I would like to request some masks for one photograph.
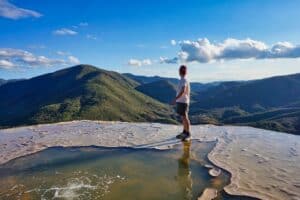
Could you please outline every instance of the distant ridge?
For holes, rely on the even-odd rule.
[[[300,134],[300,73],[288,75],[271,77],[257,80],[243,81],[230,81],[204,84],[200,83],[191,83],[192,92],[191,95],[192,99],[189,113],[193,124],[201,124],[205,123],[220,124],[227,124],[246,125],[289,133]],[[170,88],[169,84],[175,84],[179,80],[159,77],[136,76],[130,73],[130,77],[141,84],[135,89],[164,103],[169,103],[170,97],[174,97],[174,88]]]
[[[300,73],[282,76],[278,76],[257,80],[238,82],[225,82],[215,87],[210,88],[200,93],[199,92],[195,98],[195,102],[191,105],[191,112],[194,123],[206,123],[229,124],[247,125],[289,133],[300,134]]]
[[[293,74],[291,75],[281,76],[277,76],[269,78],[257,80],[242,82],[225,82],[216,87],[206,91],[199,95],[198,101],[195,105],[203,108],[207,108],[226,107],[239,105],[243,109],[250,111],[255,107],[260,106],[264,108],[269,108],[281,106],[285,106],[292,103],[300,100],[300,74]]]
[[[125,73],[122,75],[124,75],[131,79],[136,81],[137,82],[142,85],[159,81],[168,81],[168,82],[173,84],[176,85],[178,84],[179,79],[175,78],[164,77],[158,76],[148,76],[136,75],[129,73]],[[203,91],[211,87],[213,87],[220,84],[221,82],[204,83],[196,82],[192,82],[190,83],[192,91],[197,92]]]
[[[169,103],[175,98],[176,94],[176,87],[173,83],[168,80],[160,80],[156,81],[144,84],[137,87],[135,88],[139,91],[153,98],[165,103]]]

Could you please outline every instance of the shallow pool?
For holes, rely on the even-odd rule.
[[[214,147],[215,143],[211,142],[207,143],[201,143],[196,141],[182,143],[178,145],[173,149],[167,150],[143,149],[121,148],[83,147],[72,147],[68,148],[58,147],[49,148],[40,152],[13,160],[1,166],[0,167],[0,199],[92,199],[115,200],[119,199],[126,200],[142,199],[145,200],[170,200],[197,199],[206,187],[213,187],[220,191],[217,199],[250,199],[245,197],[236,197],[225,195],[222,191],[223,187],[229,183],[229,174],[223,171],[219,177],[213,178],[208,173],[208,169],[203,165],[210,164],[207,158],[207,154]]]

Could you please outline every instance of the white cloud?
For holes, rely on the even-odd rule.
[[[149,59],[146,59],[142,61],[142,65],[151,65],[152,63],[153,62]]]
[[[140,60],[136,59],[131,59],[128,61],[128,65],[132,66],[136,66],[139,67],[145,65],[152,65],[152,61],[149,59]]]
[[[80,61],[77,57],[73,56],[68,56],[69,63],[72,64],[80,64]]]
[[[142,62],[139,60],[134,59],[130,59],[128,62],[128,65],[133,66],[142,66]]]
[[[97,37],[93,35],[89,34],[88,35],[87,33],[86,38],[92,40],[97,40]]]
[[[12,62],[5,60],[0,60],[0,70],[1,68],[5,69],[9,69],[14,67],[14,64]]]
[[[34,66],[51,66],[59,64],[63,64],[66,63],[62,60],[58,59],[51,59],[44,56],[40,56],[30,55],[32,56],[27,56],[23,58],[22,62],[29,65]]]
[[[29,17],[33,17],[37,18],[42,16],[43,15],[35,11],[18,7],[14,5],[7,0],[0,0],[0,16],[3,17],[16,20],[19,19]]]
[[[287,58],[296,58],[300,57],[300,45],[294,45],[288,42],[279,42],[270,47],[269,47],[263,42],[250,39],[239,40],[232,38],[227,39],[221,43],[212,43],[206,38],[195,41],[186,40],[178,42],[181,49],[176,57],[169,59],[167,58],[161,59],[161,62],[165,63],[184,62],[192,62],[207,63],[213,61],[231,60],[238,59],[264,59]]]
[[[6,67],[6,68],[10,67],[10,68],[18,66],[30,66],[28,67],[34,66],[38,66],[42,67],[47,66],[64,65],[73,64],[77,64],[79,63],[79,59],[73,56],[68,56],[68,60],[60,59],[54,59],[48,58],[45,56],[39,56],[35,55],[30,52],[18,49],[6,48],[0,48],[0,56],[1,64],[2,68]]]
[[[77,32],[70,29],[64,28],[63,28],[53,31],[53,34],[56,35],[76,35],[77,33]]]
[[[173,64],[178,62],[178,58],[176,57],[170,59],[165,57],[160,57],[160,63],[162,63]]]
[[[72,64],[72,65],[76,64],[80,64],[80,60],[76,57],[72,55],[70,54],[72,53],[61,51],[57,51],[56,53],[61,56],[67,56],[67,61],[64,61],[68,64]]]
[[[175,46],[177,43],[175,40],[171,40],[171,45]]]
[[[68,52],[61,51],[57,51],[56,54],[62,56],[70,55],[70,53]]]

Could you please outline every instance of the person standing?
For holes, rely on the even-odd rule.
[[[178,84],[176,97],[173,101],[172,104],[176,104],[176,111],[181,117],[183,125],[183,132],[176,136],[177,139],[186,140],[191,137],[190,128],[190,122],[188,114],[189,109],[190,97],[190,85],[188,80],[187,79],[187,68],[185,65],[181,65],[179,69],[180,80]]]

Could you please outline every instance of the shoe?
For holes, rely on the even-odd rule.
[[[182,139],[184,136],[186,132],[187,131],[185,131],[181,132],[178,136],[177,134],[176,139]]]
[[[184,132],[186,133],[183,133],[181,140],[183,141],[187,141],[191,139],[190,138],[191,136],[189,132]]]
[[[184,136],[184,132],[180,133],[180,134],[176,136],[176,139],[182,139]]]
[[[182,139],[187,137],[188,136],[189,138],[190,134],[190,133],[186,131],[184,131],[175,137],[178,139]]]

